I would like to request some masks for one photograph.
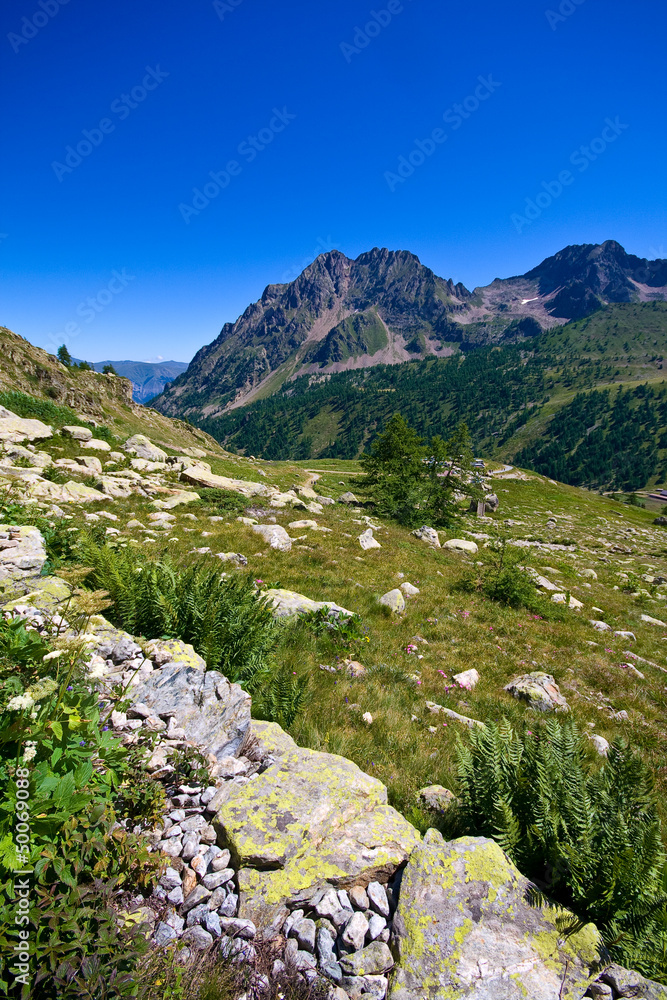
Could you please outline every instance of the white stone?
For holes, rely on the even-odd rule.
[[[458,539],[450,539],[444,543],[443,547],[450,550],[466,552],[473,554],[478,554],[478,547],[476,543],[468,540]]]
[[[378,549],[382,547],[380,543],[373,537],[373,529],[369,528],[359,536],[358,540],[361,548],[365,551],[373,549]]]

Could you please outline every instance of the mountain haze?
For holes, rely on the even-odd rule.
[[[187,369],[187,363],[173,361],[151,362],[123,361],[103,361],[90,364],[96,372],[102,372],[105,367],[111,365],[119,375],[130,380],[132,384],[132,395],[135,402],[145,403],[162,392],[166,385]]]

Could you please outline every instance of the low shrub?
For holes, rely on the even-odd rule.
[[[663,846],[651,774],[641,759],[619,740],[611,746],[608,759],[601,763],[573,722],[553,722],[516,732],[507,722],[473,730],[466,741],[458,740],[459,803],[450,819],[461,833],[494,837],[524,874],[553,900],[572,909],[580,919],[596,923],[614,960],[667,984],[667,855]]]

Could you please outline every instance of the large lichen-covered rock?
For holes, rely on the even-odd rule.
[[[267,488],[261,484],[250,481],[238,480],[214,474],[204,466],[198,464],[181,471],[180,480],[197,486],[227,490],[249,497],[266,494],[268,492]]]
[[[235,754],[243,740],[250,725],[251,698],[239,685],[233,684],[218,671],[206,671],[204,662],[190,645],[174,640],[170,644],[170,659],[130,690],[130,696],[135,703],[143,703],[157,715],[171,715],[176,726],[184,730],[186,738],[203,746],[218,758]],[[156,655],[156,662],[163,658]]]
[[[30,577],[38,577],[46,561],[47,557],[44,540],[39,530],[35,527],[0,525],[0,581],[20,581]]]
[[[411,534],[415,537],[425,542],[434,548],[440,548],[441,545],[438,533],[435,529],[428,526],[422,526],[421,528],[414,530]]]
[[[354,763],[341,757],[299,747],[278,725],[254,721],[251,732],[258,738],[270,765],[246,784],[232,786],[214,821],[220,845],[229,848],[239,871],[240,916],[267,923],[285,900],[310,900],[319,888],[327,886],[348,887],[390,877],[419,843],[419,833],[387,803],[387,790],[381,782],[361,771]]]
[[[25,441],[42,440],[53,437],[53,428],[39,420],[22,418],[0,406],[0,441],[18,443]]]
[[[562,695],[553,677],[541,671],[536,671],[513,679],[504,689],[518,699],[527,702],[529,707],[543,712],[559,711],[568,712],[569,708],[567,701]]]
[[[86,427],[75,425],[65,425],[61,430],[62,435],[78,441],[90,441],[93,437],[93,433],[91,429]]]
[[[331,601],[314,601],[296,592],[284,589],[275,588],[262,592],[262,596],[267,598],[273,607],[274,617],[289,617],[297,614],[314,612],[324,609],[336,617],[341,614],[349,618],[353,613]]]
[[[393,612],[400,613],[404,611],[406,606],[405,598],[402,591],[399,589],[395,589],[386,593],[379,598],[380,605],[387,607]]]
[[[60,578],[52,576],[46,576],[30,582],[37,585],[34,589],[3,605],[6,610],[11,611],[16,605],[30,605],[39,611],[53,613],[61,604],[70,599],[72,592],[71,586]]]
[[[415,849],[404,872],[398,908],[395,916],[392,943],[398,966],[390,991],[390,1000],[459,1000],[579,1000],[597,975],[601,943],[597,930],[591,923],[576,931],[576,919],[567,911],[540,903],[531,897],[531,886],[494,841],[483,838],[464,838],[446,843],[439,832],[429,829],[422,844]]]
[[[149,438],[142,434],[138,434],[127,439],[123,447],[127,453],[136,455],[137,458],[145,459],[152,462],[158,462],[162,463],[166,462],[167,457],[167,453],[152,443]]]
[[[478,550],[478,546],[475,542],[468,540],[455,538],[449,540],[444,543],[444,548],[453,551],[457,551],[466,552],[472,554],[477,554]]]
[[[110,499],[105,494],[80,482],[70,481],[62,485],[33,476],[28,482],[26,495],[34,499],[43,499],[58,503],[84,503]]]

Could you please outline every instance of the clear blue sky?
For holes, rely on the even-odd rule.
[[[0,15],[3,135],[0,225],[1,323],[52,351],[66,338],[73,355],[89,359],[188,359],[259,296],[266,284],[291,278],[323,248],[337,247],[352,257],[374,246],[411,250],[439,274],[473,286],[526,270],[567,244],[616,239],[639,256],[667,256],[667,214],[665,210],[667,7],[656,0],[562,0],[517,0],[376,0],[217,0],[115,0],[111,4],[78,0],[6,0]],[[516,223],[526,204],[568,168],[573,178],[533,222]],[[587,170],[569,160],[581,145],[591,149]],[[208,205],[195,199],[194,188],[213,193],[225,183]]]

